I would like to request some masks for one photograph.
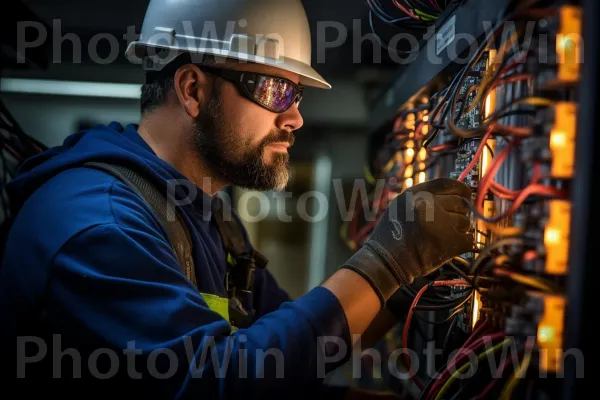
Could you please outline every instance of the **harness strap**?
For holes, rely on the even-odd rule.
[[[228,295],[228,300],[214,295],[201,293],[208,306],[226,319],[234,327],[240,328],[248,326],[253,321],[254,313],[245,309],[242,304],[245,300],[249,301],[252,295],[256,268],[265,268],[268,262],[267,258],[251,246],[246,239],[243,228],[231,211],[225,207],[219,197],[215,196],[212,203],[212,209],[213,217],[220,235],[227,258],[227,270],[225,284]],[[171,203],[169,198],[158,190],[149,180],[133,170],[124,166],[98,162],[88,162],[84,166],[101,170],[110,174],[123,182],[130,187],[142,198],[148,203],[165,231],[186,277],[197,287],[192,249],[192,243],[189,232],[179,210]],[[224,308],[227,302],[228,307]]]
[[[195,274],[194,262],[192,254],[192,244],[189,232],[179,212],[170,213],[169,210],[175,210],[174,206],[170,204],[166,196],[159,191],[156,186],[152,185],[148,180],[135,171],[123,166],[97,162],[87,162],[85,166],[102,170],[114,176],[122,181],[130,187],[150,205],[152,210],[166,232],[181,267],[186,277],[197,287],[197,282]]]

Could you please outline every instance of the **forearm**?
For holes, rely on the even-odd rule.
[[[321,285],[328,289],[336,296],[344,310],[353,342],[357,340],[367,329],[381,309],[381,303],[379,298],[371,284],[359,274],[349,269],[340,269]]]
[[[381,340],[394,326],[398,324],[399,320],[398,316],[394,315],[387,307],[382,309],[377,315],[361,337],[360,342],[360,349],[363,350],[371,348]]]

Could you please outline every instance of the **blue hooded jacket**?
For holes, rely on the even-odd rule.
[[[256,309],[255,322],[248,328],[232,332],[229,323],[207,303],[207,298],[226,298],[224,283],[226,262],[220,238],[210,214],[210,198],[200,190],[192,203],[180,206],[192,237],[198,289],[184,276],[165,233],[148,205],[130,188],[107,173],[81,166],[88,161],[130,163],[150,173],[165,190],[168,180],[185,179],[177,170],[157,156],[138,134],[135,125],[124,127],[115,122],[69,136],[62,144],[28,160],[7,187],[12,200],[22,204],[8,239],[0,273],[0,360],[5,378],[17,376],[27,383],[54,377],[50,385],[60,387],[64,394],[73,394],[78,387],[87,393],[121,395],[127,392],[155,398],[276,398],[305,397],[316,393],[325,374],[349,360],[350,336],[344,312],[338,300],[326,288],[318,287],[292,302],[267,269],[257,270],[254,297],[246,307]],[[48,388],[44,385],[27,384],[20,393]]]

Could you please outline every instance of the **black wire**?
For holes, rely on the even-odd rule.
[[[458,313],[465,311],[461,308],[455,309],[457,310],[452,311],[450,315],[446,318],[442,320],[438,321],[433,321],[428,319],[423,316],[419,315],[419,313],[414,313],[413,315],[419,319],[427,323],[427,324],[436,325],[441,325],[446,323],[452,320]]]
[[[476,219],[484,221],[490,223],[496,223],[504,219],[504,215],[500,215],[493,217],[487,217],[481,214],[477,209],[475,205],[471,202],[467,202],[470,210],[473,214]],[[535,196],[539,200],[544,200],[562,198],[556,195],[541,194]]]
[[[454,270],[461,278],[470,283],[471,283],[471,281],[467,274],[461,269],[452,262],[450,262],[446,265]]]
[[[448,366],[448,362],[446,362],[443,366],[438,369],[435,374],[428,382],[421,392],[418,398],[418,400],[423,400],[427,398],[429,392],[432,388],[434,384],[438,381],[438,377],[446,370]]]
[[[414,308],[414,310],[419,311],[436,311],[451,310],[460,307],[468,302],[471,296],[472,295],[468,295],[453,301],[446,303],[448,304],[427,306],[423,305],[419,305]],[[468,289],[468,292],[472,292],[472,289]]]
[[[442,296],[439,292],[443,287],[433,287],[434,290],[427,291],[421,298],[419,307],[424,306],[430,306],[443,307],[456,304],[457,299],[449,299],[448,295]],[[403,286],[402,289],[412,298],[416,297],[417,291],[409,286]],[[468,289],[454,292],[455,295],[459,295],[470,291],[472,289]],[[450,291],[450,288],[443,288]]]
[[[466,395],[467,390],[471,388],[477,380],[475,379],[470,379],[465,383],[464,384],[462,379],[460,382],[462,385],[459,390],[457,390],[455,394],[449,399],[451,400],[456,400],[460,399],[464,396]]]
[[[449,92],[456,84],[459,78],[464,71],[467,67],[465,66],[457,73],[444,91],[445,93],[440,101],[436,106],[431,112],[431,118],[435,116],[436,118],[440,109],[444,103],[444,101]],[[434,130],[426,136],[423,143],[423,147],[427,148],[432,141],[436,138],[439,132],[439,129]],[[443,122],[447,113],[447,106],[448,102],[445,102],[446,106],[442,115],[439,120]]]
[[[455,315],[450,325],[449,326],[448,330],[443,342],[442,349],[442,357],[444,357],[445,358],[448,353],[448,345],[449,347],[451,337],[458,322],[458,315]]]
[[[470,71],[473,67],[481,58],[485,52],[484,50],[490,41],[496,34],[499,29],[505,24],[505,19],[500,19],[491,31],[490,30],[476,51],[475,55],[457,77],[459,77],[451,96],[448,100],[446,109],[451,108],[455,98],[462,87],[468,71]],[[485,126],[476,128],[468,137],[478,134],[487,130],[487,126]],[[449,124],[449,120],[446,120],[446,128],[459,136],[464,136],[452,129]],[[452,115],[452,116],[455,126],[457,122],[457,117],[461,115],[456,116]],[[495,119],[490,117],[488,123],[493,121]],[[496,73],[501,70],[500,67]],[[502,60],[505,62],[506,58]]]
[[[475,260],[471,266],[470,271],[470,275],[474,275],[486,258],[492,256],[493,252],[497,251],[503,247],[507,246],[524,245],[524,239],[520,238],[505,238],[497,241],[488,245],[483,249],[481,251],[479,255]]]
[[[429,4],[425,3],[421,0],[407,0],[407,1],[412,7],[414,11],[414,8],[418,8],[419,10],[420,11],[439,17],[440,13],[440,11],[436,9]],[[434,23],[436,21],[427,21],[430,23]]]

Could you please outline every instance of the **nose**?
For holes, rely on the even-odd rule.
[[[296,103],[289,108],[289,109],[282,113],[277,115],[275,122],[277,128],[281,130],[292,131],[298,130],[302,127],[304,122],[301,114]]]

